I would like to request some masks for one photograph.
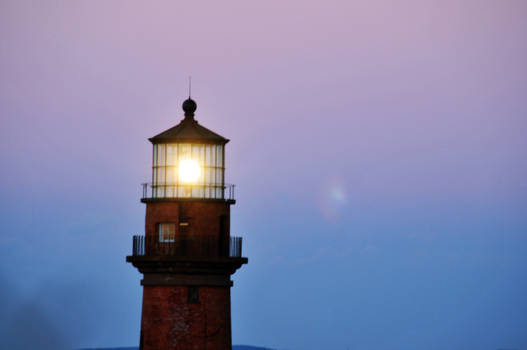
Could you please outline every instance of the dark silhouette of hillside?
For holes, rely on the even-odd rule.
[[[233,345],[233,350],[274,350],[270,348],[259,347],[244,345]],[[138,350],[138,347],[121,347],[117,348],[99,348],[79,349],[80,350]]]

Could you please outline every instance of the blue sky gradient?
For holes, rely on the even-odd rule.
[[[0,318],[1,337],[13,348],[59,349],[134,345],[138,342],[142,292],[138,272],[124,260],[131,251],[131,235],[144,233],[144,205],[140,203],[140,182],[150,181],[151,147],[147,139],[182,120],[181,102],[187,97],[187,76],[192,75],[197,121],[231,140],[227,147],[227,181],[237,185],[237,202],[232,211],[232,234],[244,236],[244,253],[250,260],[234,277],[232,293],[233,342],[285,349],[527,349],[527,160],[527,66],[527,7],[525,1],[268,1],[256,3],[238,0],[217,2],[61,1],[37,2],[8,0],[0,3],[0,153],[1,170],[0,296],[7,301]]]

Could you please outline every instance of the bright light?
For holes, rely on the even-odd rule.
[[[201,171],[199,165],[195,160],[188,159],[180,161],[179,166],[179,178],[182,182],[187,183],[193,183],[197,182],[197,181],[200,176]]]

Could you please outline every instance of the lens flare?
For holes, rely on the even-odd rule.
[[[320,189],[318,205],[322,215],[327,222],[335,223],[350,215],[349,199],[349,195],[346,189],[346,180],[338,176],[334,176],[327,179],[325,184]]]
[[[179,167],[179,178],[182,182],[187,183],[195,183],[199,179],[201,172],[200,168],[198,164],[195,160],[187,159],[180,161]]]

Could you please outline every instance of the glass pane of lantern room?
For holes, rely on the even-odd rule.
[[[205,165],[205,145],[200,145],[200,152],[199,156],[200,160],[200,166],[203,168]]]
[[[214,172],[214,168],[212,167],[208,167],[206,170],[206,180],[205,178],[206,184],[208,184],[209,185],[214,183],[214,175],[213,177]]]
[[[165,184],[165,175],[166,167],[162,166],[157,168],[157,185],[161,184]]]
[[[223,185],[223,172],[221,168],[216,168],[216,177],[217,183],[215,183],[219,186]]]
[[[157,144],[154,144],[153,147],[153,167],[156,167],[157,165],[157,153],[158,149]]]
[[[223,167],[223,146],[217,146],[217,165],[215,166],[222,167]]]
[[[212,145],[207,145],[206,148],[206,165],[209,166],[213,166],[213,162]]]
[[[157,159],[157,166],[164,166],[165,164],[165,151],[166,145],[162,144],[159,144],[158,146]]]
[[[218,146],[213,144],[212,149],[213,155],[212,153],[213,161],[213,166],[215,167],[219,166],[216,164],[218,164],[217,153],[217,148]]]
[[[193,144],[191,147],[191,159],[196,161],[200,166],[202,165],[200,157],[200,146],[202,145],[197,144]]]
[[[196,182],[196,185],[203,183],[204,174],[203,173],[203,160],[201,156],[201,151],[203,147],[203,145],[199,144],[193,144],[191,147],[191,159],[195,161],[199,167],[200,171],[199,177],[198,178]],[[200,197],[199,193],[197,196]]]
[[[186,159],[190,159],[191,155],[191,149],[190,144],[180,144],[178,148],[178,153],[179,157],[178,161],[184,160]]]
[[[155,199],[156,198],[158,197],[156,183],[157,185],[157,175],[158,169],[154,167],[153,169],[152,182],[152,195]]]
[[[176,174],[177,176],[176,166],[167,166],[166,168],[165,166],[166,176],[166,183],[169,184],[175,184],[176,182]]]
[[[176,195],[175,191],[176,177],[176,167],[174,166],[167,166],[166,169],[166,185],[167,183],[166,192],[166,197],[175,197]]]
[[[177,164],[177,144],[168,144],[167,147],[167,165],[170,166],[176,166]]]

